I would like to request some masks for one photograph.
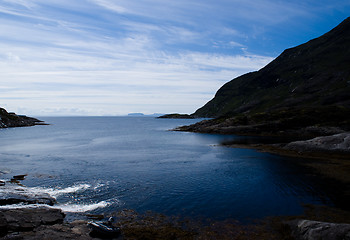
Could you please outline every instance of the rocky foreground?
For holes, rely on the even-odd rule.
[[[0,128],[20,127],[24,127],[38,125],[42,125],[46,124],[42,121],[35,118],[29,117],[22,115],[18,115],[14,113],[10,113],[5,110],[4,108],[0,108]]]
[[[55,204],[55,199],[45,193],[34,193],[31,189],[9,182],[0,185],[0,240],[17,240],[21,239],[25,240],[48,239],[52,240],[73,239],[81,240],[90,239],[141,239],[145,240],[170,239],[239,239],[243,240],[268,239],[326,240],[343,240],[350,239],[350,227],[348,215],[344,216],[341,214],[326,214],[326,217],[316,217],[316,219],[327,219],[340,223],[333,223],[321,221],[310,220],[306,220],[300,217],[296,217],[288,218],[278,217],[272,220],[268,220],[258,225],[244,226],[234,221],[211,222],[210,224],[204,225],[198,222],[184,221],[177,218],[171,218],[161,215],[152,213],[141,215],[131,210],[125,210],[114,214],[118,221],[113,224],[121,229],[122,234],[114,237],[105,237],[91,234],[91,230],[88,227],[86,218],[68,223],[65,219],[65,214],[61,210],[46,204]],[[327,212],[323,210],[317,211],[313,210],[314,214],[308,214],[311,218],[315,218],[315,212]],[[344,218],[339,219],[334,219],[334,215],[339,215]],[[348,219],[344,223],[341,221]]]
[[[1,181],[0,190],[0,240],[11,239],[23,239],[27,240],[42,239],[58,240],[65,239],[94,239],[90,235],[90,230],[87,225],[87,220],[79,220],[72,222],[65,222],[65,213],[63,213],[61,209],[56,208],[53,206],[56,202],[55,198],[46,193],[39,193],[31,188],[18,185],[18,183],[8,182]]]

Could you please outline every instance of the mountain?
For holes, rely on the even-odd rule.
[[[313,126],[339,127],[343,129],[349,129],[350,122],[350,19],[349,17],[331,31],[317,38],[296,47],[285,50],[281,55],[259,71],[248,73],[234,79],[227,83],[218,90],[214,98],[191,115],[198,117],[209,117],[218,119],[198,124],[194,128],[182,129],[203,132],[207,132],[259,134],[264,132],[273,134],[288,129],[298,129]],[[250,128],[254,125],[255,129]]]
[[[4,108],[0,108],[0,128],[17,127],[21,127],[39,125],[43,125],[45,124],[41,121],[35,118],[29,117],[22,115],[18,115],[14,113],[8,113]]]
[[[320,37],[299,46],[286,50],[273,61],[261,70],[243,75],[227,83],[217,91],[215,97],[204,106],[196,111],[193,115],[201,117],[208,117],[231,116],[235,114],[249,112],[258,112],[269,111],[286,107],[295,107],[299,108],[307,106],[314,107],[333,105],[348,107],[350,106],[350,18],[346,18],[342,23],[332,30]]]

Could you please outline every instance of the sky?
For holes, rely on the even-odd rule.
[[[33,116],[87,116],[124,115],[129,113],[140,112],[147,114],[158,113],[192,113],[214,97],[216,91],[225,83],[236,77],[248,72],[259,70],[279,55],[284,49],[296,46],[329,31],[350,15],[350,1],[345,0],[164,0],[0,0],[0,106],[12,112]]]

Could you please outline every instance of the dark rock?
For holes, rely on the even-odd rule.
[[[349,153],[350,155],[350,132],[345,132],[347,133],[335,134],[335,135],[319,137],[304,141],[300,141],[292,142],[288,144],[283,148],[285,149],[300,152],[330,152]]]
[[[17,127],[22,127],[38,125],[46,125],[44,122],[39,120],[35,118],[29,117],[22,115],[17,115],[14,113],[8,113],[5,109],[1,108],[0,109],[0,128]]]
[[[23,174],[25,175],[19,175],[13,176],[13,178],[11,179],[18,180],[24,180],[27,175],[28,174]]]
[[[33,189],[20,186],[19,186],[15,184],[8,184],[5,186],[0,187],[0,205],[5,205],[22,203],[33,204],[44,204],[51,205],[51,206],[55,203],[56,199],[49,195],[49,194],[36,191]]]
[[[196,118],[192,115],[184,114],[173,113],[175,114],[168,114],[157,117],[158,118],[162,118],[177,119],[192,119]]]
[[[52,225],[41,225],[32,231],[20,232],[9,232],[6,236],[2,237],[0,235],[0,240],[16,240],[20,239],[31,240],[45,239],[56,240],[69,240],[73,239],[78,240],[97,239],[89,236],[89,230],[87,226],[87,222],[83,220],[79,220],[69,223],[58,224]],[[110,239],[123,239],[121,238],[107,238]]]
[[[59,209],[50,208],[46,207],[42,207],[38,208],[29,208],[7,209],[0,209],[0,227],[2,230],[2,232],[30,231],[37,227],[41,225],[52,225],[58,223],[62,223],[65,216],[63,212]]]
[[[5,184],[5,181],[0,180],[0,186],[5,186],[6,182]]]
[[[322,222],[306,220],[297,220],[286,223],[290,226],[292,231],[292,235],[293,235],[295,239],[302,240],[350,240],[350,224],[342,224]]]

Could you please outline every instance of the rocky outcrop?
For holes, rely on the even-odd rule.
[[[342,224],[322,222],[306,220],[294,220],[286,224],[291,227],[293,237],[298,240],[350,240],[350,224]]]
[[[39,120],[35,118],[29,117],[22,115],[18,115],[14,113],[8,113],[5,109],[1,108],[0,109],[0,128],[18,127],[22,127],[38,125],[44,125],[43,121]]]
[[[17,232],[10,233],[6,235],[6,236],[2,238],[0,236],[0,240],[19,240],[17,239],[30,240],[46,239],[55,240],[72,240],[70,239],[79,240],[96,239],[89,236],[89,230],[87,226],[87,222],[82,220],[78,220],[71,223],[67,223],[51,225],[42,225],[38,227],[33,231]]]
[[[86,221],[77,221],[70,223],[64,223],[65,214],[59,209],[47,206],[55,204],[55,199],[48,194],[37,191],[33,188],[28,188],[9,182],[4,182],[4,186],[0,186],[0,240],[19,239],[31,240],[42,239],[58,240],[65,239],[92,239],[89,235],[89,231]],[[17,179],[22,179],[25,175],[18,175],[13,177]]]
[[[323,152],[346,153],[350,154],[350,132],[344,132],[346,133],[335,134],[335,135],[319,137],[304,141],[300,141],[292,142],[288,144],[284,147],[284,149],[299,152]]]
[[[174,114],[168,114],[157,117],[158,118],[163,118],[178,119],[192,119],[196,118],[192,115],[184,114],[172,113]]]

